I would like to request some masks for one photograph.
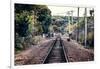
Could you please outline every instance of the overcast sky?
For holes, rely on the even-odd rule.
[[[49,6],[47,7],[51,10],[52,14],[53,15],[57,15],[66,16],[68,11],[73,11],[73,16],[77,16],[77,8],[73,7],[67,7],[63,6],[65,7],[61,6],[62,7],[58,6]],[[84,14],[84,12],[85,8],[80,8],[80,14],[78,15],[83,16]],[[89,16],[89,10],[92,8],[87,8],[87,12],[88,14],[87,15]]]

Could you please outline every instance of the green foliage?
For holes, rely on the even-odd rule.
[[[81,34],[79,40],[83,45],[84,43],[85,38],[84,34]]]
[[[15,13],[22,13],[23,11],[27,11],[31,12],[33,9],[33,5],[27,4],[19,4],[15,3]]]
[[[51,24],[51,11],[47,8],[43,8],[45,9],[41,9],[41,10],[38,14],[39,16],[37,20],[41,22],[42,27],[43,31],[43,33],[48,33],[50,24]]]
[[[16,35],[15,44],[15,50],[16,54],[18,51],[23,49],[22,43],[24,42],[23,37],[19,37],[18,33],[14,34]]]
[[[40,23],[36,23],[34,24],[35,28],[35,31],[39,33],[40,35],[43,31],[42,27]]]
[[[49,26],[51,22],[51,12],[46,5],[38,5],[24,4],[17,4],[16,2],[15,6],[15,10],[14,8],[15,12],[15,50],[18,51],[23,50],[29,47],[30,46],[32,45],[30,44],[35,44],[36,42],[36,45],[41,38],[40,37],[36,37],[34,36],[39,35],[43,33],[48,33],[49,29]],[[37,33],[36,34],[36,35],[33,34]]]
[[[93,16],[94,14],[94,9],[90,10],[90,15]]]
[[[15,17],[15,27],[16,25],[15,29],[16,31],[19,35],[20,36],[25,37],[23,36],[27,36],[28,25],[29,23],[28,22],[29,18],[28,20],[28,16],[27,12],[23,12],[19,14],[16,14]]]
[[[87,42],[90,47],[94,47],[94,33],[93,32],[89,32],[87,36]]]
[[[40,36],[34,36],[34,38],[32,38],[32,43],[35,44],[39,44],[39,43],[42,39],[42,37]]]

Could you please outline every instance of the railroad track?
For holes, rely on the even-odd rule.
[[[66,53],[63,42],[59,36],[58,39],[57,37],[55,41],[54,39],[54,41],[48,52],[43,61],[43,64],[52,63],[63,63],[68,62],[68,58],[66,54]]]

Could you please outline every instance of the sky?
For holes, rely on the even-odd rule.
[[[68,16],[67,12],[68,14],[68,11],[73,11],[73,16],[77,16],[77,8],[75,7],[69,7],[65,6],[67,7],[63,6],[49,6],[47,7],[51,10],[51,14],[54,15],[64,16]],[[80,8],[80,14],[78,15],[83,16],[84,14],[85,8]],[[87,13],[88,17],[90,14],[89,15],[89,10],[93,8],[87,8],[87,11],[88,15]]]

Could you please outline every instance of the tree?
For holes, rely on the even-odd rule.
[[[43,33],[48,33],[49,29],[48,29],[51,22],[51,12],[46,5],[37,5],[33,4],[35,5],[29,4],[17,4],[17,3],[13,6],[15,7],[14,12],[15,10],[15,48],[19,49],[22,48],[27,48],[28,46],[28,44],[32,43],[29,41],[33,38],[30,38],[30,36],[34,37],[32,31],[34,31],[36,32],[36,35],[39,35]],[[34,30],[33,29],[34,27]],[[22,41],[24,42],[21,42]]]
[[[93,16],[94,14],[94,10],[90,10],[90,15]]]
[[[45,8],[41,9],[42,10],[38,13],[38,17],[39,16],[37,20],[41,22],[42,27],[43,31],[43,33],[46,33],[44,34],[48,33],[50,24],[51,24],[51,12],[48,8]]]
[[[38,30],[38,32],[48,33],[49,29],[49,26],[51,22],[51,12],[46,5],[36,5],[22,4],[15,4],[15,21],[16,25],[15,23],[16,28],[16,32],[19,33],[20,36],[24,36],[28,33],[27,32],[29,26],[30,16],[33,15],[37,17],[36,19],[38,20],[35,22],[36,27]],[[32,11],[34,11],[34,15],[33,12]],[[27,21],[24,20],[28,19],[27,20]],[[26,12],[28,13],[25,13]]]
[[[29,22],[28,16],[28,12],[25,11],[19,14],[16,13],[15,16],[15,29],[16,33],[20,34],[18,35],[22,37],[23,37],[27,36],[28,26],[29,25],[28,20]]]

